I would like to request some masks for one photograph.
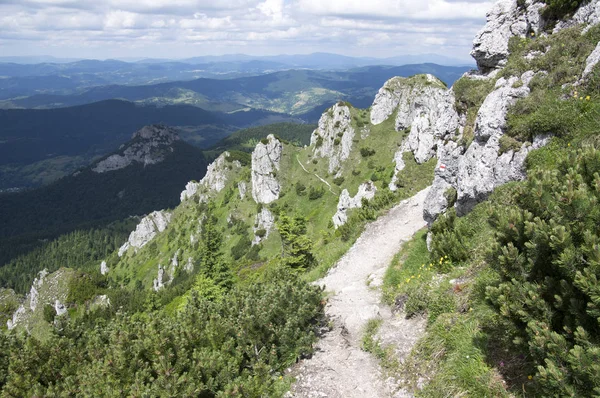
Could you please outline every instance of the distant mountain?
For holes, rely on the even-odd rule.
[[[0,110],[0,186],[0,190],[16,187],[38,186],[51,181],[87,164],[96,157],[102,156],[127,141],[131,132],[149,124],[162,123],[177,127],[183,139],[200,147],[209,147],[236,130],[241,128],[279,122],[288,122],[296,120],[288,115],[261,110],[251,109],[232,113],[210,112],[190,105],[144,106],[121,100],[107,100],[78,106],[52,109],[22,109]]]
[[[440,78],[450,85],[471,67],[451,67],[432,64],[419,64],[400,66],[372,66],[339,71],[290,70],[261,75],[221,80],[204,78],[188,81],[182,81],[139,86],[112,85],[92,88],[76,95],[36,95],[26,98],[11,100],[13,106],[27,108],[73,106],[114,98],[143,103],[163,105],[184,103],[212,110],[218,109],[221,103],[227,109],[238,110],[243,107],[258,108],[286,114],[302,115],[318,107],[319,113],[328,105],[339,100],[345,100],[362,107],[369,106],[378,89],[390,78],[396,76],[409,76],[420,73],[430,73]]]
[[[49,238],[77,229],[99,226],[134,215],[141,215],[154,210],[175,206],[179,203],[179,194],[188,181],[202,178],[206,171],[207,163],[201,150],[182,141],[174,129],[160,125],[145,127],[134,134],[132,138],[117,151],[110,154],[72,175],[61,179],[45,187],[27,191],[0,195],[0,253],[17,252],[13,246],[26,247],[39,239]]]

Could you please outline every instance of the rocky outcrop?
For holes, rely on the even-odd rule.
[[[252,242],[252,246],[259,244],[269,236],[272,230],[275,223],[275,219],[274,216],[267,208],[263,207],[259,213],[257,214],[255,224],[253,228],[254,232],[254,238]],[[262,230],[266,233],[262,236],[257,235],[258,231]]]
[[[556,33],[563,29],[582,24],[587,26],[584,28],[582,33],[586,33],[590,28],[600,23],[600,0],[593,0],[588,3],[580,7],[572,17],[564,21],[560,21],[554,28],[553,33]]]
[[[349,157],[352,148],[355,131],[351,124],[351,115],[350,108],[346,105],[342,103],[338,103],[322,115],[318,123],[318,127],[313,133],[311,137],[311,146],[313,149],[313,156],[316,158],[327,158],[329,161],[329,173],[337,173],[341,167],[342,163]]]
[[[186,189],[181,193],[180,198],[182,202],[197,195],[198,194],[200,201],[205,201],[211,192],[219,192],[224,189],[229,177],[230,172],[234,169],[238,169],[242,167],[239,161],[228,162],[228,160],[231,156],[229,152],[223,152],[218,158],[207,167],[207,171],[203,179],[199,182],[190,182],[186,185]]]
[[[69,283],[72,277],[73,271],[62,268],[51,274],[44,270],[40,272],[38,276],[33,282],[29,293],[19,307],[13,314],[12,319],[7,321],[7,328],[12,329],[19,326],[23,326],[27,327],[37,319],[44,318],[40,313],[46,305],[53,306],[57,316],[65,314],[68,310],[64,304],[66,302],[69,290]]]
[[[94,166],[92,170],[97,173],[103,173],[122,169],[134,163],[139,163],[145,166],[156,164],[164,161],[166,155],[174,151],[172,144],[180,139],[176,132],[170,127],[159,125],[153,125],[145,127],[133,134],[132,141],[120,149],[119,153],[110,156],[100,161]]]
[[[107,265],[106,261],[102,261],[100,267],[100,271],[101,275],[106,275],[109,271],[109,267]]]
[[[127,242],[120,247],[118,254],[121,258],[130,248],[134,248],[136,252],[152,240],[159,233],[164,231],[167,227],[171,220],[171,213],[164,211],[156,211],[143,218],[136,228],[136,230],[131,233]]]
[[[545,5],[534,0],[525,0],[523,6],[519,6],[517,0],[498,0],[487,14],[487,22],[483,29],[475,37],[471,54],[475,59],[480,70],[486,72],[505,66],[509,53],[508,44],[511,37],[516,36],[525,37],[531,33],[538,34],[543,28],[543,22],[540,16],[540,11]]]
[[[240,197],[241,200],[245,199],[247,190],[247,186],[246,182],[242,181],[241,180],[238,184],[238,188]]]
[[[158,267],[158,272],[157,276],[158,277],[153,280],[153,290],[157,292],[163,288],[164,288],[165,284],[165,272],[164,268],[160,265]]]
[[[600,42],[599,42],[596,47],[586,60],[586,65],[584,71],[582,75],[582,80],[585,80],[592,72],[594,68],[600,61]]]
[[[525,178],[524,162],[529,151],[545,145],[548,141],[548,136],[537,137],[532,144],[524,143],[519,151],[509,150],[501,154],[500,141],[506,130],[506,117],[508,110],[516,101],[529,95],[528,84],[534,76],[534,72],[527,72],[520,77],[501,78],[497,81],[494,91],[487,96],[477,115],[474,140],[464,153],[462,148],[451,140],[438,151],[439,160],[433,185],[426,199],[424,211],[425,219],[430,223],[449,206],[445,194],[451,187],[456,189],[457,193],[456,207],[459,214],[463,214],[471,210],[474,205],[487,198],[496,187],[511,181],[521,180]]]
[[[371,108],[371,123],[380,124],[396,113],[395,126],[396,131],[409,130],[408,136],[395,155],[394,160],[396,167],[394,176],[389,188],[395,191],[399,171],[404,169],[403,153],[408,152],[412,153],[417,163],[423,163],[435,156],[437,148],[441,146],[448,137],[454,136],[459,129],[459,118],[454,107],[455,100],[453,92],[447,89],[443,82],[429,74],[403,78],[397,77],[389,80],[379,91]]]
[[[277,177],[277,173],[280,169],[280,165],[283,149],[282,143],[272,135],[269,135],[265,142],[258,143],[252,154],[252,165],[251,169],[252,181],[252,196],[256,203],[268,204],[278,199],[280,193],[281,187]]]
[[[67,313],[67,309],[65,305],[58,300],[55,300],[54,307],[55,311],[57,316],[61,316]]]
[[[370,200],[375,196],[377,189],[374,183],[370,181],[367,181],[359,186],[358,193],[353,197],[351,197],[347,189],[344,189],[340,195],[336,213],[332,219],[334,226],[336,229],[346,223],[348,219],[347,212],[350,209],[362,207],[362,199]]]

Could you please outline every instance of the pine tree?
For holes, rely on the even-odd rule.
[[[282,239],[282,245],[283,263],[292,268],[297,269],[309,268],[315,264],[315,259],[312,250],[312,242],[306,234],[306,219],[302,217],[297,217],[293,218],[283,215],[279,218],[278,229]]]

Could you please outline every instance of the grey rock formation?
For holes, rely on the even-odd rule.
[[[374,183],[370,181],[367,181],[359,186],[357,194],[353,197],[351,197],[347,189],[344,189],[340,195],[336,214],[331,218],[336,229],[347,222],[348,218],[347,213],[348,209],[358,208],[362,207],[362,199],[370,200],[375,196],[377,189]]]
[[[274,216],[267,208],[263,207],[260,213],[257,214],[255,224],[253,228],[255,234],[252,243],[253,246],[258,244],[268,237],[272,230],[275,223],[275,219]],[[267,232],[263,238],[256,235],[256,231],[263,229]]]
[[[153,281],[153,290],[157,292],[163,288],[164,288],[166,282],[165,281],[165,272],[164,268],[160,265],[158,267],[157,279],[156,277]]]
[[[230,157],[230,152],[223,152],[218,158],[207,167],[207,171],[203,179],[199,182],[190,182],[186,185],[186,189],[181,193],[180,198],[182,202],[200,193],[199,197],[200,201],[205,201],[207,198],[207,194],[214,192],[219,192],[223,190],[229,178],[229,174],[232,170],[241,168],[241,165],[239,161],[230,162],[226,160]]]
[[[252,196],[256,203],[268,204],[278,199],[280,193],[281,187],[276,175],[279,170],[283,147],[282,143],[272,135],[268,135],[266,143],[259,142],[252,154],[252,165],[251,169],[252,175]]]
[[[101,265],[100,266],[100,271],[101,275],[106,275],[109,271],[109,267],[107,265],[106,261],[102,261]]]
[[[111,304],[110,299],[107,295],[99,295],[94,298],[94,299],[91,304],[91,308],[98,307],[104,308],[109,307],[110,307]]]
[[[600,42],[599,42],[596,47],[590,55],[586,60],[586,66],[584,71],[582,75],[582,80],[584,80],[590,75],[594,68],[600,61]]]
[[[329,159],[329,173],[333,173],[338,171],[343,163],[349,156],[352,148],[355,131],[351,124],[351,115],[350,108],[342,103],[336,104],[321,116],[318,124],[318,128],[314,131],[311,137],[311,146],[313,149],[313,156],[316,158],[325,158]]]
[[[189,257],[187,262],[184,266],[184,270],[189,273],[193,272],[194,268],[193,259],[192,257]]]
[[[118,170],[126,167],[134,163],[140,163],[146,166],[159,163],[163,161],[166,154],[174,151],[172,144],[180,139],[176,132],[172,128],[160,125],[153,125],[144,127],[133,135],[131,144],[121,149],[120,153],[112,155],[98,162],[92,170],[97,173],[103,173]]]
[[[13,329],[18,326],[22,326],[29,327],[31,319],[36,319],[35,314],[39,314],[45,305],[52,305],[58,316],[66,313],[67,309],[62,303],[66,302],[69,288],[67,284],[69,280],[66,276],[68,270],[60,269],[52,274],[48,274],[47,270],[41,271],[38,276],[33,282],[29,293],[19,307],[13,314],[12,319],[6,322],[9,329]]]
[[[241,200],[245,199],[247,190],[247,186],[246,182],[242,181],[241,180],[238,184],[238,188],[240,197]]]
[[[396,131],[410,130],[409,134],[402,146],[395,155],[394,160],[397,168],[389,188],[395,191],[398,173],[404,169],[403,153],[411,152],[418,163],[424,163],[436,155],[436,149],[441,146],[447,138],[453,136],[459,129],[459,118],[454,108],[455,99],[452,91],[447,89],[440,80],[431,75],[419,75],[409,78],[392,78],[379,91],[371,108],[371,123],[380,124],[397,112],[395,127]]]
[[[582,33],[586,33],[590,28],[600,23],[600,0],[593,0],[590,2],[580,7],[577,11],[572,18],[560,22],[554,27],[553,33],[556,33],[561,30],[577,25],[583,24],[587,25],[584,29]]]
[[[162,210],[160,211],[156,211],[143,218],[137,226],[135,231],[131,232],[128,241],[120,248],[118,254],[121,258],[130,248],[134,248],[136,252],[152,240],[159,233],[164,231],[167,227],[171,220],[171,213]]]
[[[396,191],[398,189],[397,185],[398,179],[398,175],[405,167],[406,166],[403,158],[404,153],[400,150],[396,152],[393,162],[395,163],[395,166],[394,175],[392,179],[392,180],[389,185],[389,189],[392,191]]]
[[[67,309],[65,305],[58,300],[55,300],[54,307],[55,311],[57,316],[61,316],[67,313]]]
[[[487,22],[483,29],[479,32],[474,40],[471,54],[476,61],[479,68],[485,72],[501,67],[505,65],[509,54],[508,47],[509,39],[514,36],[524,37],[531,32],[537,34],[543,29],[543,22],[540,16],[540,11],[545,5],[534,0],[526,0],[523,7],[519,7],[516,0],[498,0],[487,15]]]
[[[500,141],[506,130],[506,117],[509,107],[519,99],[530,95],[528,85],[534,76],[534,72],[526,72],[520,78],[514,77],[507,79],[502,78],[497,81],[494,91],[487,96],[477,115],[474,140],[463,154],[463,148],[453,141],[450,141],[438,150],[438,163],[433,185],[425,201],[424,217],[430,225],[439,214],[445,211],[448,206],[445,194],[451,186],[457,190],[457,200],[456,207],[459,214],[463,214],[471,210],[474,205],[487,198],[496,187],[511,181],[521,180],[525,178],[524,162],[529,152],[546,144],[549,140],[549,136],[537,136],[532,144],[523,144],[519,151],[510,150],[500,154]]]

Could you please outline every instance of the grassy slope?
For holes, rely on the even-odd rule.
[[[342,175],[345,179],[341,186],[335,184],[333,175],[328,175],[328,159],[312,159],[312,147],[301,148],[290,144],[285,144],[278,177],[281,184],[281,198],[267,207],[275,214],[301,215],[307,219],[307,233],[313,242],[318,266],[305,275],[307,279],[315,279],[324,273],[339,257],[345,253],[359,234],[366,220],[358,218],[358,210],[350,211],[352,232],[344,238],[333,227],[331,220],[336,211],[339,193],[344,189],[348,189],[351,195],[355,195],[361,183],[373,178],[379,191],[378,196],[390,195],[387,187],[394,169],[392,159],[406,132],[395,132],[392,118],[376,127],[368,123],[368,111],[352,108],[353,124],[357,132],[350,158],[343,164]],[[246,257],[236,261],[232,258],[231,249],[244,235],[253,238],[252,228],[259,208],[248,193],[244,199],[240,198],[237,183],[243,181],[251,188],[249,166],[230,170],[226,187],[213,197],[219,227],[224,233],[224,244],[222,251],[242,278],[255,278],[256,270],[265,271],[281,254],[281,241],[276,228],[262,244],[259,259]],[[135,255],[131,253],[121,261],[114,255],[108,263],[116,270],[115,279],[119,282],[133,286],[138,279],[148,288],[156,276],[158,265],[168,266],[176,251],[181,249],[180,262],[195,256],[194,245],[190,243],[190,235],[197,236],[202,207],[193,201],[187,201],[174,210],[173,220],[166,231]],[[407,197],[411,196],[431,183],[435,159],[419,166],[410,156],[406,156],[407,168],[401,173],[406,185],[390,196],[391,200],[376,211],[380,212]],[[324,188],[324,196],[311,201],[307,194],[311,188]],[[361,157],[360,148],[377,148],[375,154],[367,158]],[[229,215],[243,224],[240,228],[227,223]],[[306,186],[305,194],[298,194],[296,190],[297,181]],[[370,131],[367,137],[361,139],[362,128]],[[321,177],[331,185],[330,190],[315,174]],[[282,131],[281,136],[287,135]]]

